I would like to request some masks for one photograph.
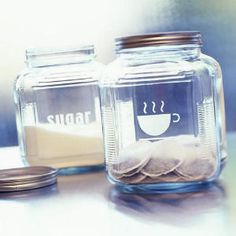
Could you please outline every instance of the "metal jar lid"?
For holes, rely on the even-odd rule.
[[[32,166],[34,167],[29,167],[17,168],[0,170],[0,192],[9,192],[16,191],[27,190],[44,187],[51,185],[56,183],[57,179],[57,170],[53,168],[44,166]]]
[[[200,45],[202,44],[201,33],[197,31],[178,31],[174,32],[165,32],[153,34],[138,35],[125,37],[117,38],[115,41],[116,47],[116,51],[118,51],[124,49],[129,49],[133,48],[150,46],[167,45],[171,45],[192,44],[196,44]]]

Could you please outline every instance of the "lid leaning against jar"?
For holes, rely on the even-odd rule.
[[[149,34],[132,36],[117,38],[116,41],[116,51],[133,48],[150,46],[171,45],[193,44],[197,44],[202,45],[201,33],[197,31],[179,31],[175,32],[165,32],[154,34]]]
[[[10,192],[17,191],[34,189],[48,186],[56,183],[57,179],[57,170],[53,168],[44,166],[34,166],[30,167],[16,168],[0,170],[0,192]]]

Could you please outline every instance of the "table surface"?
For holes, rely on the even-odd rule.
[[[125,194],[118,191],[107,181],[103,171],[91,173],[83,173],[75,175],[59,176],[57,185],[55,185],[35,190],[0,194],[0,236],[11,236],[16,235],[33,236],[64,235],[76,235],[129,236],[133,235],[137,236],[141,235],[150,236],[154,235],[193,236],[236,236],[236,144],[236,133],[228,134],[228,153],[229,157],[227,165],[218,183],[207,189],[196,193],[149,195]],[[22,165],[17,147],[0,148],[0,168],[9,168]]]

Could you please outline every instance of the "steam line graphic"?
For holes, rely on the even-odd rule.
[[[164,101],[161,100],[161,109],[160,107],[161,112],[164,112],[163,109],[165,105]]]
[[[152,103],[152,111],[153,113],[157,113],[156,108],[156,102],[154,101],[150,102]],[[144,108],[143,106],[143,110],[144,114],[147,114],[147,103],[145,102],[143,102]],[[165,103],[162,99],[161,101],[161,105],[160,110],[163,114],[164,110],[163,109],[165,105]]]
[[[147,110],[146,112],[147,107],[147,103],[146,102],[142,103],[144,104],[144,106],[143,110],[144,114],[147,114]]]

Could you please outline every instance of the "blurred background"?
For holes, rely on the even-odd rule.
[[[236,64],[236,28],[234,24],[236,20],[236,0],[207,0],[203,1],[189,0],[93,0],[63,0],[59,1],[53,0],[23,0],[19,1],[11,0],[6,1],[1,1],[0,14],[0,27],[1,31],[0,44],[0,146],[6,146],[17,145],[17,137],[15,121],[15,115],[13,99],[13,84],[16,77],[24,68],[25,52],[25,48],[40,47],[45,47],[77,45],[91,43],[95,44],[98,60],[106,64],[114,59],[114,47],[113,38],[120,36],[166,31],[187,30],[198,30],[202,32],[204,44],[203,48],[203,52],[215,58],[222,66],[224,80],[226,112],[227,130],[232,131],[236,130],[236,94],[235,90],[236,86]]]

